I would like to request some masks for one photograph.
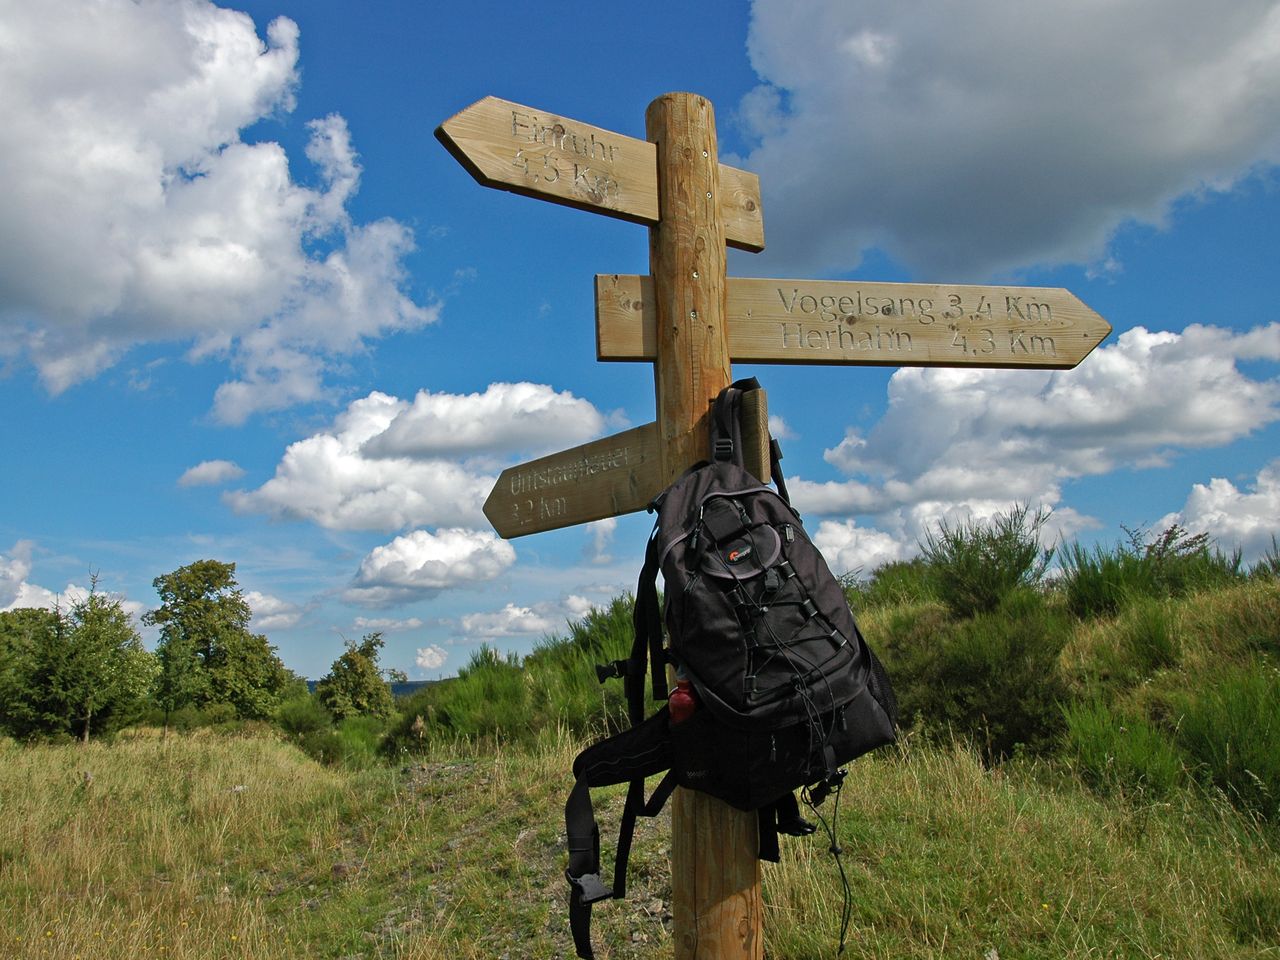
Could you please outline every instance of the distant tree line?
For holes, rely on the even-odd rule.
[[[101,592],[95,575],[87,597],[53,609],[26,608],[0,612],[0,734],[20,739],[71,737],[86,741],[140,721],[170,726],[243,721],[273,721],[292,733],[290,718],[301,714],[324,731],[363,717],[385,723],[395,711],[388,680],[405,680],[403,672],[379,668],[378,657],[384,643],[381,633],[368,634],[357,643],[350,641],[311,695],[304,679],[287,669],[266,637],[249,629],[252,611],[235,579],[235,563],[200,560],[153,579],[160,605],[142,615],[142,623],[160,629],[155,651],[147,651],[123,600]]]

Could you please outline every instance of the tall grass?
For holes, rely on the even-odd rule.
[[[1223,791],[1241,808],[1263,819],[1280,823],[1280,668],[1265,670],[1234,668],[1208,679],[1204,688],[1184,694],[1180,702],[1182,712],[1176,736],[1205,778]]]
[[[548,731],[527,743],[483,750],[467,744],[437,744],[401,771],[321,767],[290,745],[265,739],[198,734],[125,739],[110,747],[0,745],[0,957],[62,960],[348,958],[427,960],[549,959],[573,955],[566,914],[561,811],[570,760],[582,741],[562,731]],[[930,746],[909,739],[902,748],[854,762],[843,792],[838,834],[855,901],[848,956],[891,958],[1139,956],[1253,958],[1273,955],[1280,938],[1280,862],[1274,833],[1235,813],[1213,793],[1174,792],[1160,802],[1094,798],[1044,764],[1013,763],[992,771],[968,748]],[[840,913],[839,879],[824,840],[784,838],[782,864],[764,866],[766,954],[775,960],[834,956]],[[642,819],[633,848],[629,898],[596,907],[594,933],[600,960],[625,960],[672,955],[669,824]],[[608,872],[624,787],[596,791]]]

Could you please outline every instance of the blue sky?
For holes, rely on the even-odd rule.
[[[295,671],[319,677],[350,639],[382,629],[386,663],[422,678],[455,672],[482,641],[516,652],[633,585],[649,521],[642,516],[500,542],[477,509],[501,468],[654,419],[650,367],[594,360],[593,275],[647,271],[645,228],[479,187],[432,137],[436,125],[488,94],[643,138],[645,105],[668,90],[697,91],[716,105],[722,159],[760,174],[767,246],[759,255],[730,251],[730,275],[962,283],[1008,282],[1067,287],[1114,325],[1113,335],[1074,372],[737,366],[766,384],[798,506],[835,569],[865,571],[912,553],[938,520],[989,515],[1018,501],[1052,507],[1054,535],[1112,543],[1128,528],[1182,523],[1256,559],[1280,527],[1280,312],[1275,251],[1280,244],[1280,2],[1234,2],[1226,11],[1195,2],[892,4],[841,0],[565,5],[256,2],[222,7],[194,0],[0,3],[0,363],[0,405],[6,468],[0,477],[0,609],[77,596],[93,575],[138,614],[155,605],[152,578],[203,557],[233,562],[262,629]]]

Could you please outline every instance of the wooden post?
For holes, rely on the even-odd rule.
[[[708,409],[716,394],[731,381],[725,315],[726,261],[714,115],[711,102],[690,93],[671,93],[652,101],[646,112],[647,138],[657,146],[659,221],[650,231],[650,251],[658,325],[655,389],[663,476],[667,484],[708,453]],[[757,815],[737,810],[704,793],[679,789],[672,800],[672,865],[674,953],[677,960],[761,960],[763,953]]]

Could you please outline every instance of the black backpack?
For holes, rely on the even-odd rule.
[[[569,849],[570,921],[579,958],[592,958],[589,931],[591,903],[624,895],[628,855],[636,816],[656,816],[676,785],[705,791],[740,809],[760,814],[760,859],[778,860],[778,833],[805,835],[816,829],[801,817],[794,792],[802,787],[813,804],[844,779],[840,765],[895,739],[896,702],[884,670],[859,633],[844,593],[789,505],[776,442],[770,444],[774,491],[743,469],[739,412],[743,393],[760,387],[754,378],[730,385],[714,402],[711,428],[712,460],[689,470],[653,502],[657,517],[636,592],[633,647],[630,658],[597,668],[601,680],[624,678],[631,728],[582,750],[572,766],[576,780],[565,807]],[[590,800],[589,788],[631,781],[623,811],[612,889],[600,879],[599,835]],[[645,673],[650,673],[655,701],[667,699],[666,664],[671,663],[698,703],[690,716],[666,706],[644,720]],[[645,777],[668,771],[650,799],[644,799]],[[664,599],[660,611],[656,583],[659,569],[664,578]]]

